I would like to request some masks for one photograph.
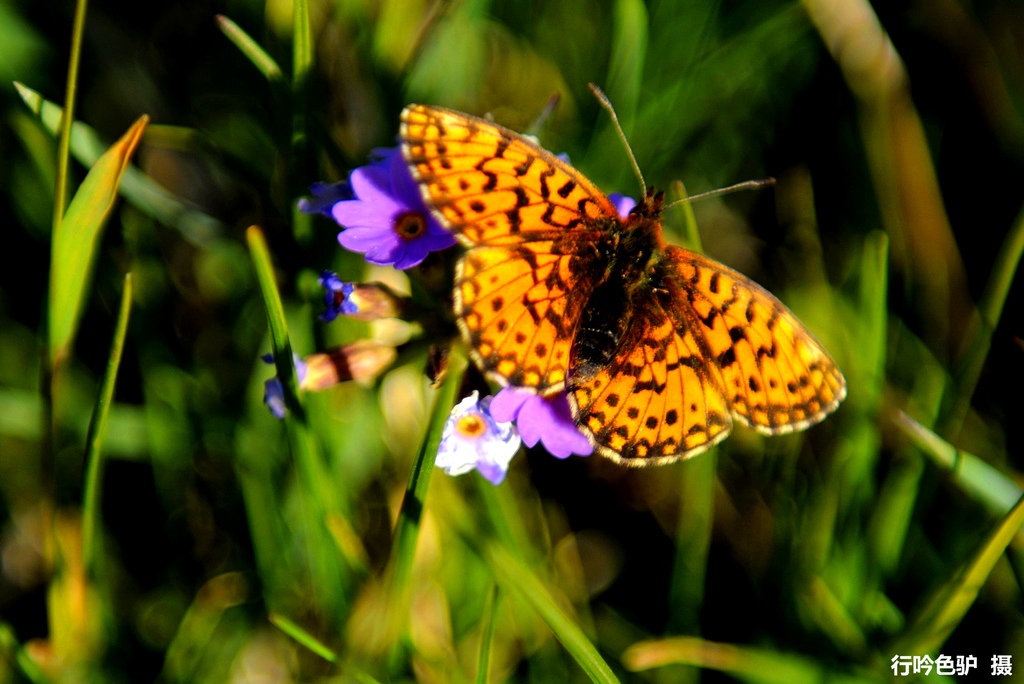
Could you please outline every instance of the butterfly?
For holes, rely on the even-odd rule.
[[[771,435],[805,429],[831,413],[846,395],[846,383],[834,360],[782,303],[747,277],[703,255],[665,243],[661,225],[662,195],[649,189],[626,218],[621,218],[612,202],[579,171],[527,138],[486,120],[438,107],[411,104],[401,113],[401,150],[432,214],[466,247],[455,268],[454,313],[473,360],[492,380],[549,396],[565,391],[577,426],[600,454],[627,465],[660,464],[695,456],[728,436],[734,421]]]

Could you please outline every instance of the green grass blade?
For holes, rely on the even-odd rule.
[[[305,414],[297,395],[298,382],[283,305],[277,287],[272,261],[264,235],[258,226],[251,226],[247,231],[246,236],[266,310],[277,375],[283,387],[286,407],[292,417],[304,422]]]
[[[681,219],[676,219],[673,223],[682,222],[682,235],[683,245],[690,250],[703,254],[702,243],[691,201],[683,201],[689,196],[685,187],[681,180],[674,180],[670,187],[671,206],[669,213],[669,217],[681,216]]]
[[[201,679],[205,663],[211,658],[233,658],[235,652],[241,649],[243,640],[246,636],[243,626],[232,618],[233,609],[248,600],[248,587],[244,574],[237,572],[226,572],[208,579],[195,593],[193,600],[180,618],[174,635],[164,651],[163,668],[156,681],[164,682],[185,682],[210,681]]]
[[[511,552],[527,564],[541,562],[546,553],[538,544],[534,532],[529,530],[523,515],[522,502],[518,500],[515,491],[510,487],[495,486],[483,478],[475,478],[475,488],[493,530],[490,534]]]
[[[889,251],[889,237],[884,231],[874,231],[865,236],[860,265],[858,308],[858,318],[861,329],[858,334],[857,357],[863,373],[861,386],[856,392],[861,393],[860,401],[864,404],[865,411],[872,414],[877,410],[885,384]]]
[[[87,467],[83,503],[82,533],[83,565],[87,579],[92,580],[97,577],[97,566],[100,556],[100,550],[97,538],[97,530],[101,489],[102,451],[109,411],[112,404],[117,375],[122,355],[130,314],[133,291],[131,273],[125,276],[121,302],[107,365],[86,440],[85,462]]]
[[[814,575],[800,581],[801,586],[797,590],[797,605],[799,610],[810,618],[818,629],[840,648],[850,653],[863,653],[867,644],[867,635],[839,594],[822,576]],[[841,581],[850,581],[838,572],[832,572],[829,576]]]
[[[974,558],[951,577],[944,586],[939,588],[902,637],[898,639],[891,652],[898,654],[931,654],[941,648],[973,603],[994,566],[1024,523],[1024,497],[1022,497],[1009,513],[991,533]]]
[[[483,553],[485,560],[501,586],[507,591],[514,594],[537,612],[554,634],[591,680],[600,684],[611,684],[619,681],[607,663],[601,656],[596,647],[560,605],[544,584],[525,566],[500,545],[492,542],[484,546]]]
[[[980,317],[974,338],[959,365],[957,403],[950,416],[952,429],[959,430],[967,411],[991,344],[992,336],[999,322],[1011,285],[1024,252],[1024,210],[1022,208],[1001,247],[978,305]]]
[[[923,458],[916,454],[903,454],[893,459],[889,473],[876,495],[876,504],[869,521],[867,536],[874,570],[887,577],[897,570],[908,537],[911,533],[920,480],[925,470]]]
[[[399,591],[405,591],[409,588],[416,544],[428,489],[439,445],[448,416],[455,403],[468,363],[460,348],[456,346],[449,353],[447,374],[435,401],[428,427],[411,471],[396,526],[392,565],[393,573],[391,580],[393,588]]]
[[[691,637],[676,637],[668,639],[639,642],[629,647],[623,654],[623,661],[627,668],[633,671],[641,671],[676,664],[686,664],[724,672],[742,681],[760,684],[790,684],[794,682],[829,682],[847,684],[879,681],[874,678],[856,676],[829,671],[816,661],[802,656],[774,651],[768,649],[713,642]]]
[[[648,27],[649,17],[645,4],[638,0],[617,0],[614,5],[613,30],[611,41],[611,52],[606,83],[598,84],[607,94],[626,137],[630,138],[637,118],[637,110],[643,78],[643,69],[649,41]],[[602,117],[603,128],[588,152],[590,158],[612,156],[625,162],[632,153],[622,147],[631,143],[622,141],[610,118]],[[633,195],[628,189],[643,185],[642,180],[636,177],[637,171],[632,165],[623,163],[618,173],[623,177],[614,185],[627,190],[625,194]],[[644,166],[643,160],[638,160],[641,170]],[[630,169],[629,178],[625,177],[626,169]],[[638,192],[643,193],[645,189],[641,186]]]
[[[698,458],[690,459],[678,465],[680,478],[678,527],[676,533],[675,557],[671,583],[669,628],[675,633],[693,633],[698,627],[698,620],[703,601],[714,504],[714,485],[717,449]]]
[[[319,456],[315,441],[307,423],[306,412],[299,400],[297,390],[299,385],[283,305],[277,288],[272,261],[263,233],[257,226],[251,226],[247,231],[247,239],[267,313],[274,359],[277,375],[284,389],[286,407],[289,413],[285,422],[289,427],[293,455],[307,493],[312,496],[317,509],[317,525],[326,533],[326,516],[336,509],[335,498],[332,494],[331,478]]]
[[[133,166],[125,168],[119,190],[124,197],[142,212],[160,222],[177,228],[185,238],[194,244],[204,246],[217,236],[225,232],[223,223],[170,193],[148,176]],[[93,166],[107,148],[95,130],[81,122],[74,122],[70,138],[71,152],[77,161],[88,167]],[[62,111],[59,106],[45,99],[37,92],[15,81],[15,86],[23,100],[45,129],[53,135],[57,135],[62,119]]]
[[[64,214],[67,195],[67,181],[70,151],[71,128],[74,117],[82,41],[87,10],[87,0],[77,0],[72,33],[72,38],[65,94],[65,107],[67,114],[62,120],[59,141],[53,220],[53,232],[57,233]]]
[[[304,99],[308,88],[308,81],[313,64],[312,41],[308,0],[296,0],[294,4],[293,27],[293,67],[292,80],[293,94],[297,100],[296,104],[301,105],[300,112],[304,117],[306,104]]]
[[[297,395],[298,380],[282,302],[278,291],[269,250],[262,232],[257,226],[251,226],[246,234],[258,282],[266,309],[277,376],[282,385],[287,413],[285,423],[291,452],[298,476],[298,494],[302,502],[299,523],[301,527],[306,557],[304,561],[310,573],[308,580],[315,589],[315,598],[323,612],[320,617],[326,620],[338,619],[342,603],[339,557],[326,523],[337,511],[337,497],[333,487],[333,480],[321,458],[316,440],[308,424],[307,415]]]
[[[1019,501],[1024,491],[1008,477],[976,456],[958,449],[905,414],[901,412],[896,416],[896,425],[927,455],[939,466],[953,473],[955,481],[976,499],[998,515],[1004,515]]]
[[[293,193],[292,200],[303,192],[308,179],[304,177],[302,172],[306,167],[308,136],[307,124],[308,120],[309,84],[313,63],[313,47],[308,0],[295,0],[293,7],[293,62],[292,85],[292,126],[289,183]],[[312,237],[312,217],[298,210],[297,204],[293,202],[293,232],[298,242],[303,243]]]
[[[10,626],[5,623],[0,623],[0,657],[13,664],[24,678],[33,684],[46,684],[50,681],[36,662],[18,642],[14,633]]]
[[[229,18],[223,15],[216,15],[217,26],[270,83],[275,84],[283,83],[283,73],[276,61],[251,37],[240,27]]]
[[[481,640],[478,657],[476,684],[486,684],[489,680],[490,659],[496,623],[496,616],[501,596],[500,589],[496,584],[489,593],[484,608],[484,623],[481,634]]]
[[[643,71],[648,45],[648,28],[649,18],[645,4],[640,0],[616,0],[614,11],[614,29],[612,37],[612,49],[607,81],[604,86],[616,108],[618,114],[627,121],[631,121],[638,101],[642,83]]]
[[[435,398],[426,429],[410,473],[396,523],[391,549],[391,557],[383,578],[383,590],[386,594],[388,609],[374,614],[370,622],[361,627],[360,640],[363,646],[369,645],[375,650],[397,649],[401,646],[400,634],[408,626],[412,590],[414,583],[413,570],[416,548],[426,503],[426,497],[445,424],[451,409],[455,403],[468,363],[464,352],[456,346],[449,353],[447,374]]]
[[[269,618],[270,622],[296,641],[317,655],[331,663],[337,662],[337,656],[335,652],[289,618],[277,613],[270,613]]]
[[[126,167],[139,142],[148,122],[148,116],[143,116],[95,164],[76,193],[58,229],[53,236],[49,302],[49,348],[50,358],[54,364],[66,353],[72,341],[80,316],[100,232],[117,196],[119,183]]]
[[[992,270],[992,276],[987,285],[978,304],[983,318],[988,327],[989,339],[1001,316],[1009,290],[1024,252],[1024,209],[1022,209],[1001,247],[997,256],[997,260]]]

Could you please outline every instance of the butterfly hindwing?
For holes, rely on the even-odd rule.
[[[723,391],[736,419],[766,434],[778,434],[801,429],[819,421],[834,409],[845,396],[845,382],[834,361],[791,312],[772,295],[745,276],[700,254],[670,246],[667,251],[677,267],[681,279],[679,305],[704,340],[709,358],[720,374]]]
[[[779,434],[805,428],[827,416],[845,396],[845,383],[834,362],[785,306],[750,279],[702,255],[671,246],[665,246],[666,265],[656,282],[645,282],[633,288],[634,298],[595,325],[586,315],[574,347],[570,368],[569,395],[580,426],[602,453],[618,461],[639,465],[669,462],[699,454],[728,435],[733,418],[766,434]],[[610,344],[598,331],[618,330]]]
[[[728,405],[720,389],[720,381],[707,363],[699,341],[671,305],[667,311],[654,291],[640,292],[626,309],[621,335],[607,361],[586,359],[590,345],[583,337],[574,345],[570,376],[570,402],[580,427],[603,455],[630,466],[669,462],[699,454],[725,437],[732,427]]]
[[[566,377],[570,347],[580,315],[581,304],[587,301],[592,282],[579,276],[591,269],[581,256],[563,252],[550,241],[535,241],[513,246],[480,246],[469,249],[456,266],[454,309],[464,337],[468,340],[473,357],[481,369],[504,384],[534,388],[539,394],[562,389]]]

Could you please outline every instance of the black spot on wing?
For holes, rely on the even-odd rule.
[[[554,167],[549,167],[540,174],[541,190],[541,197],[546,201],[550,195],[550,188],[548,184],[548,179],[555,175],[556,172]]]

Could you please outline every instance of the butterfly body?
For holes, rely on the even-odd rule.
[[[455,270],[454,312],[475,364],[498,382],[549,395],[565,391],[578,426],[602,455],[632,466],[669,462],[699,454],[728,435],[734,419],[769,435],[806,428],[833,411],[845,395],[845,382],[835,363],[785,306],[748,278],[702,255],[665,243],[661,227],[661,195],[648,190],[627,217],[620,217],[612,202],[578,171],[528,139],[482,119],[434,107],[411,105],[402,114],[403,153],[431,211],[467,247]]]
[[[671,263],[667,259],[659,220],[661,198],[651,195],[644,198],[631,214],[623,219],[611,219],[603,236],[595,245],[596,254],[588,266],[598,277],[588,305],[584,308],[575,335],[571,364],[577,382],[611,360],[632,317],[649,315],[649,298],[667,292],[667,279],[672,273]]]

